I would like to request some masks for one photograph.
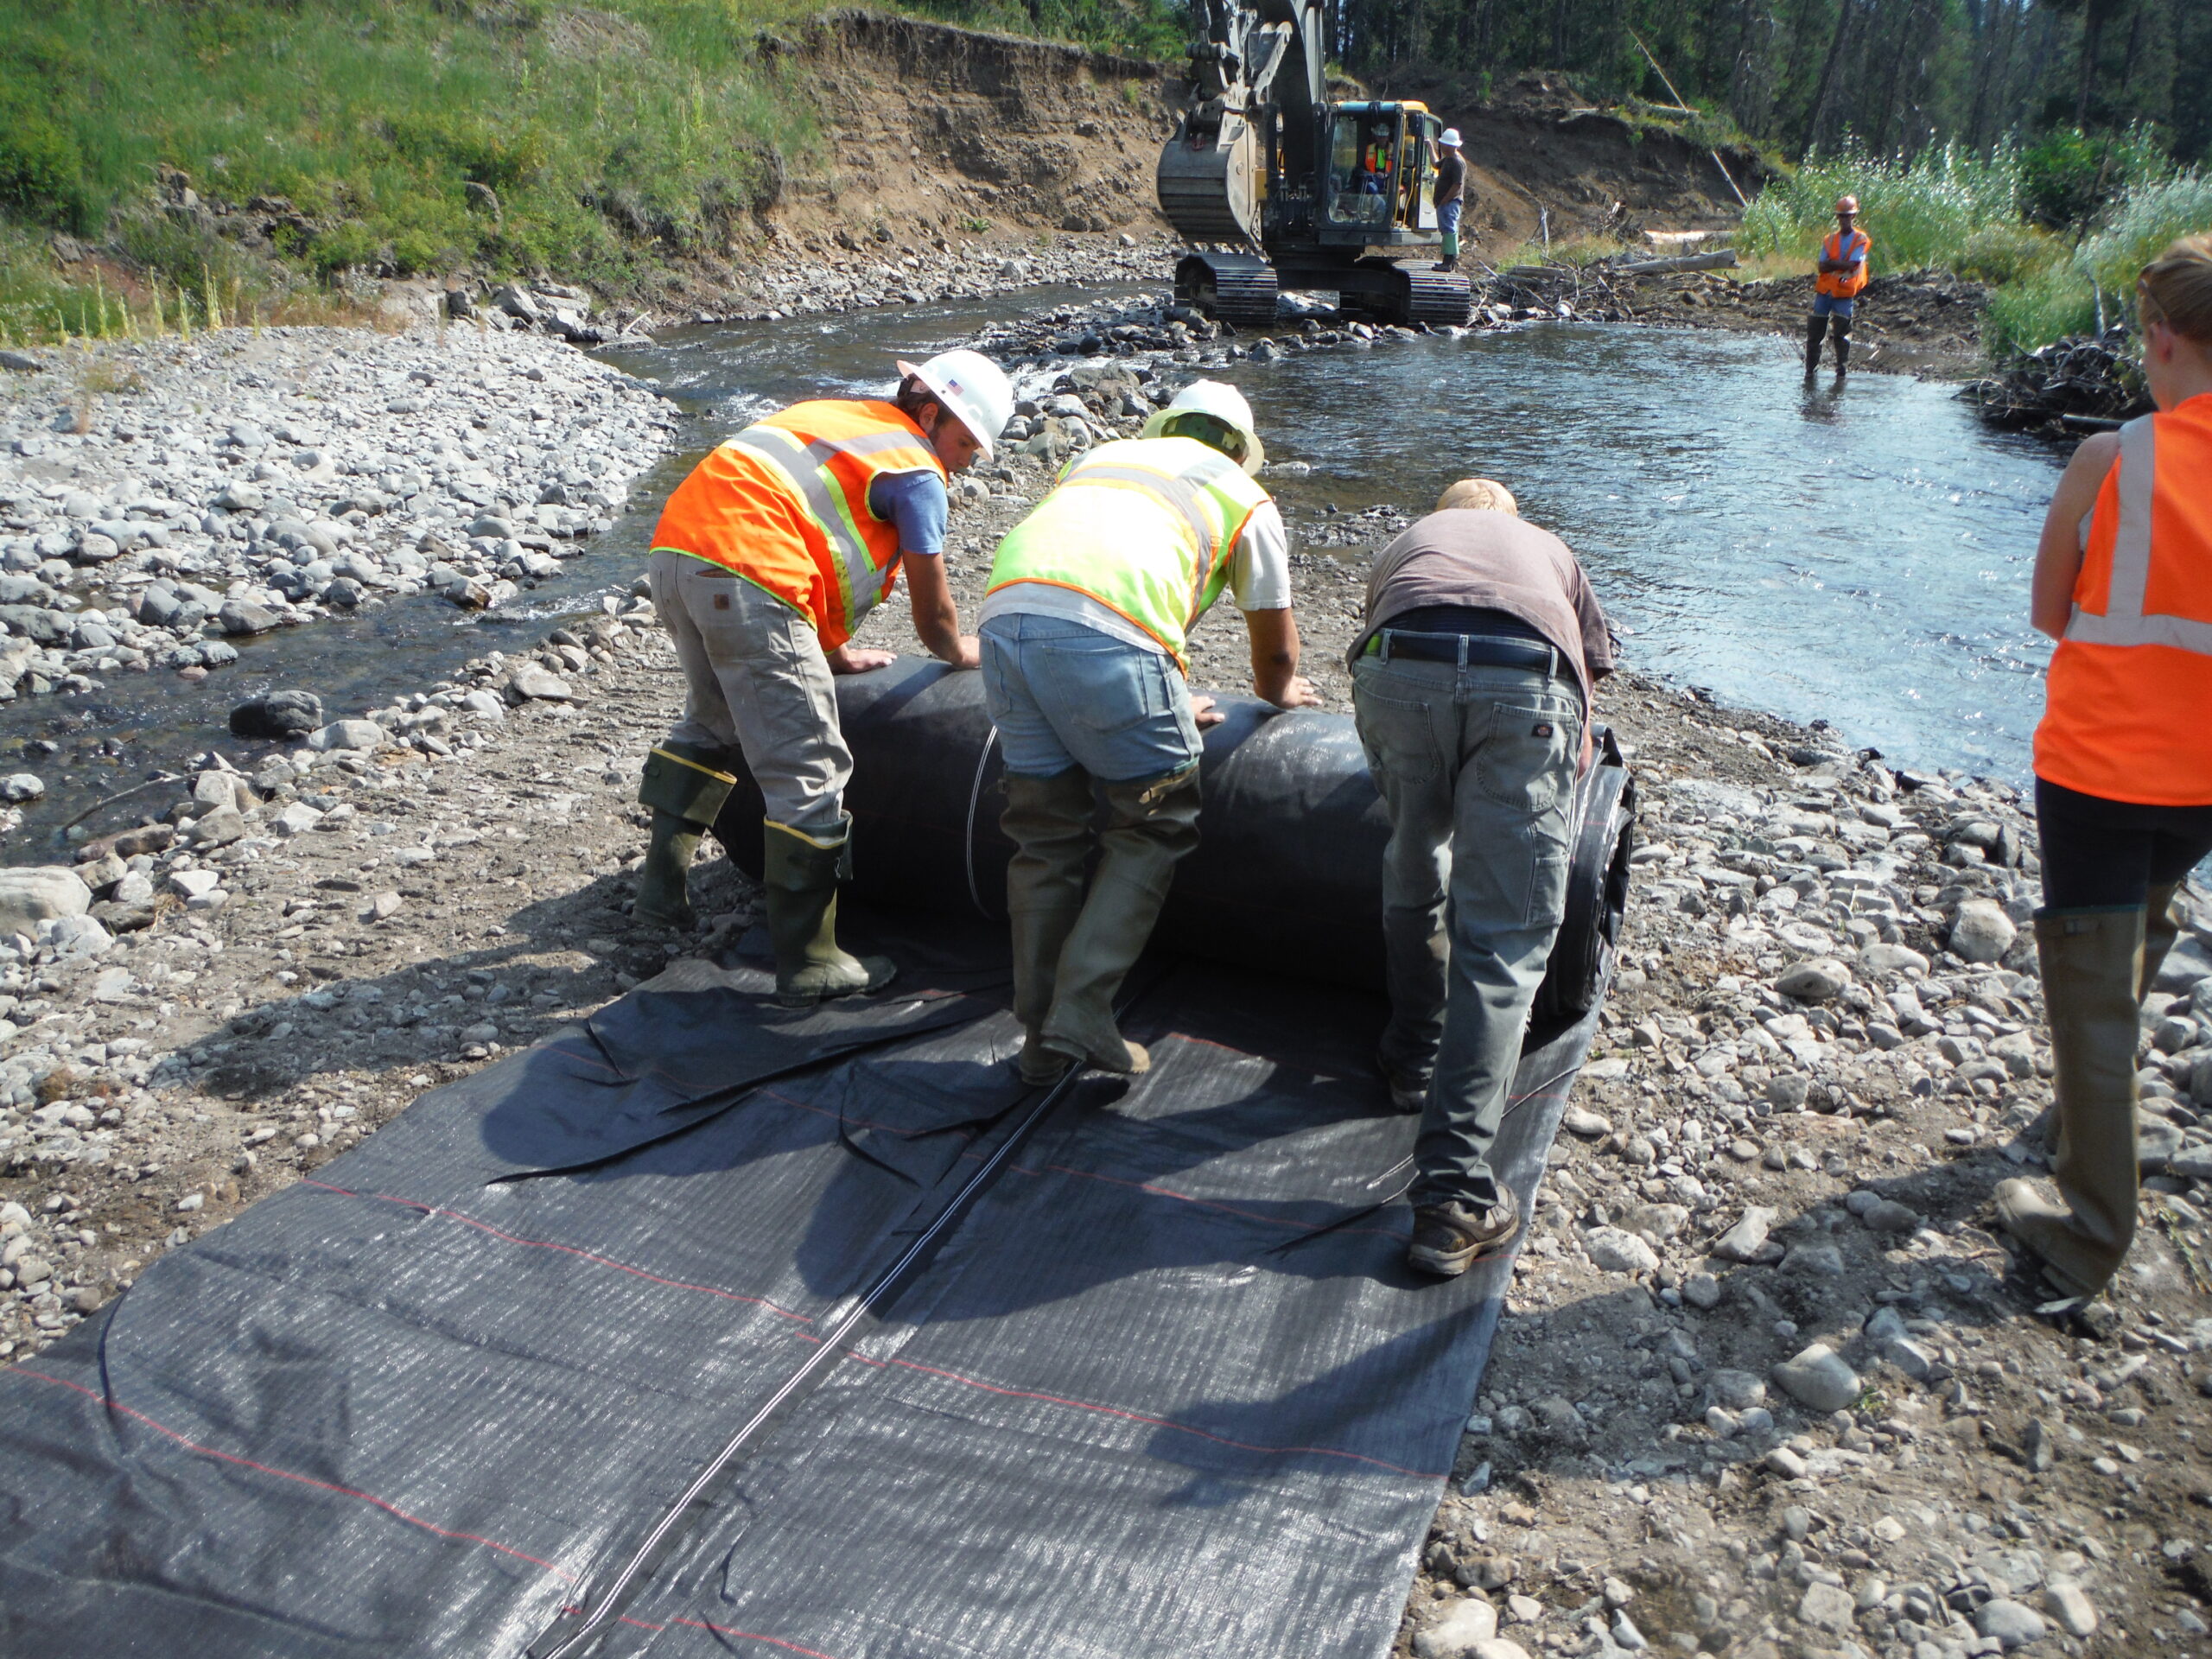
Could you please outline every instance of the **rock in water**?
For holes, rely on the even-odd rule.
[[[1949,949],[1965,961],[1979,964],[1998,962],[2018,937],[2014,923],[1993,900],[1974,898],[1962,902],[1948,941]]]
[[[46,785],[37,775],[27,772],[0,777],[0,799],[10,803],[22,803],[41,798],[46,792]]]
[[[74,870],[59,865],[0,869],[0,938],[17,934],[36,937],[39,921],[85,915],[92,903],[92,893]]]
[[[219,609],[217,619],[225,633],[233,636],[247,636],[268,632],[278,626],[279,620],[276,613],[261,606],[238,600],[228,600]]]
[[[281,690],[239,703],[229,714],[229,729],[233,735],[249,739],[284,741],[307,736],[323,724],[321,699],[314,693],[296,690]]]
[[[1811,1410],[1825,1414],[1848,1408],[1860,1398],[1863,1385],[1856,1373],[1825,1344],[1815,1343],[1789,1360],[1775,1365],[1770,1374],[1771,1380],[1793,1399]]]

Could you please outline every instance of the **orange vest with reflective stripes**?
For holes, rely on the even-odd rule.
[[[2044,715],[2035,734],[2036,774],[2066,788],[2110,800],[2158,805],[2212,805],[2212,392],[2121,427],[2120,455],[2103,481],[2088,523],[2069,623],[2050,662]]]
[[[1871,239],[1863,230],[1853,230],[1849,251],[1845,250],[1840,232],[1831,233],[1823,243],[1822,258],[1834,261],[1853,259],[1858,262],[1850,271],[1840,273],[1821,271],[1816,276],[1816,289],[1819,293],[1838,298],[1851,299],[1865,288],[1868,280],[1866,261],[1871,253]]]
[[[721,566],[794,607],[815,627],[826,651],[845,643],[865,614],[892,591],[900,549],[896,526],[872,512],[867,499],[876,477],[925,470],[945,479],[944,468],[918,426],[889,402],[820,400],[803,403],[750,425],[709,454],[670,496],[653,534],[652,550],[682,552]]]

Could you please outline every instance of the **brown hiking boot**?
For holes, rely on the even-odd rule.
[[[1497,1203],[1482,1209],[1455,1201],[1421,1206],[1414,1210],[1414,1229],[1406,1257],[1410,1266],[1440,1276],[1458,1276],[1479,1261],[1503,1252],[1516,1237],[1522,1224],[1511,1191],[1500,1187]]]

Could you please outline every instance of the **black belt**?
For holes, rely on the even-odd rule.
[[[1393,658],[1451,663],[1457,665],[1518,668],[1556,677],[1560,668],[1560,654],[1554,646],[1529,640],[1501,637],[1403,632],[1383,627],[1371,637],[1363,654],[1377,657],[1386,663]]]

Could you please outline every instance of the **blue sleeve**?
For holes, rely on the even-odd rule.
[[[887,519],[896,524],[902,553],[928,556],[941,555],[949,517],[949,499],[944,483],[934,472],[915,471],[880,475],[870,486],[868,506],[880,519]]]

